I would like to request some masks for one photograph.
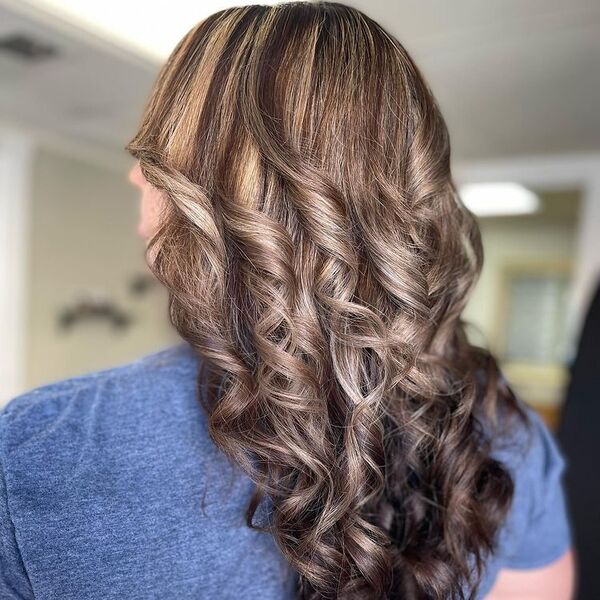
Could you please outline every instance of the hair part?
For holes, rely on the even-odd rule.
[[[486,558],[496,547],[496,533],[510,506],[514,485],[508,470],[491,456],[491,441],[502,414],[524,414],[489,351],[469,343],[461,315],[481,269],[483,254],[477,221],[460,201],[451,177],[449,136],[441,112],[421,73],[400,43],[373,20],[354,8],[332,2],[292,2],[229,8],[209,16],[184,35],[160,71],[136,135],[125,148],[138,159],[145,177],[169,199],[159,229],[147,245],[148,264],[169,292],[171,321],[202,358],[199,398],[208,414],[210,437],[257,485],[247,516],[249,527],[260,499],[266,496],[273,506],[268,530],[293,568],[299,573],[298,598],[474,599]]]

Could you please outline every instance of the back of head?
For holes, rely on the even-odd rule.
[[[182,39],[160,71],[138,132],[128,145],[149,182],[164,193],[166,201],[160,226],[147,247],[148,263],[169,292],[172,322],[203,358],[204,401],[214,442],[255,480],[258,489],[248,512],[249,525],[258,501],[266,493],[273,507],[270,529],[282,552],[300,575],[299,598],[461,598],[477,585],[477,577],[512,498],[511,475],[491,456],[484,421],[493,424],[498,407],[519,413],[519,406],[501,378],[492,355],[468,343],[461,314],[482,266],[482,246],[476,221],[457,196],[450,172],[450,148],[447,128],[429,88],[402,45],[364,13],[336,2],[293,2],[271,6],[257,5],[224,9],[198,24]]]

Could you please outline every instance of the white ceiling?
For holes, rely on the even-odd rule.
[[[464,160],[514,155],[593,150],[600,150],[600,0],[452,0],[373,0],[352,2],[398,37],[422,69],[440,103],[451,131],[454,157]],[[140,52],[104,39],[97,33],[14,1],[0,0],[0,37],[12,32],[29,33],[58,47],[58,56],[33,64],[0,53],[0,122],[98,149],[109,155],[120,151],[134,131],[159,65]],[[155,5],[146,3],[143,10]]]
[[[22,4],[26,2],[38,12],[43,11],[59,17],[110,40],[114,44],[126,45],[152,60],[164,61],[176,44],[192,25],[204,19],[211,14],[232,5],[232,0],[202,0],[202,2],[190,2],[190,0],[156,0],[143,6],[140,11],[140,0],[105,0],[101,3],[97,0],[10,0]],[[252,4],[253,0],[235,0],[236,4]],[[278,0],[260,0],[261,4],[275,4]]]
[[[482,158],[520,154],[594,150],[600,149],[600,0],[445,0],[425,1],[413,0],[370,2],[362,1],[355,3],[395,33],[421,67],[441,105],[451,131],[454,151],[462,158]]]

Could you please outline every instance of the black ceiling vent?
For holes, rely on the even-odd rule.
[[[25,60],[32,62],[36,62],[54,56],[57,52],[56,48],[50,44],[38,41],[28,34],[15,32],[0,37],[0,53],[6,54]]]

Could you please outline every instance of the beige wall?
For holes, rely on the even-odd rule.
[[[513,219],[483,219],[480,224],[484,248],[484,265],[479,282],[463,315],[468,321],[472,321],[483,333],[487,345],[494,346],[494,338],[502,308],[503,295],[501,287],[503,270],[513,265],[524,265],[535,262],[540,263],[555,264],[573,259],[576,240],[576,231],[573,221],[555,222],[515,218]]]
[[[119,364],[178,340],[167,316],[166,292],[160,287],[154,288],[147,296],[136,297],[129,292],[128,283],[133,275],[147,270],[143,257],[143,243],[135,233],[137,218],[137,193],[122,174],[108,168],[42,149],[37,152],[34,160],[31,217],[31,235],[26,344],[26,386],[31,387],[69,376]],[[82,322],[69,331],[62,331],[58,326],[58,313],[80,292],[87,289],[108,293],[121,308],[132,314],[135,321],[127,330],[114,330],[108,322]]]

